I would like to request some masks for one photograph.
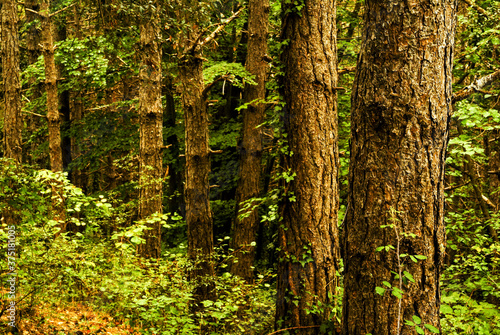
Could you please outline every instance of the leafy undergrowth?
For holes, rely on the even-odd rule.
[[[23,316],[18,324],[19,334],[24,335],[36,335],[40,334],[47,335],[52,334],[57,335],[61,334],[80,335],[94,334],[111,335],[141,334],[137,328],[132,328],[122,320],[118,320],[105,313],[96,311],[89,307],[79,303],[73,303],[63,307],[55,306],[47,303],[43,303],[31,309],[28,315]],[[5,334],[9,334],[9,327],[5,316],[0,319],[2,326],[0,333]]]

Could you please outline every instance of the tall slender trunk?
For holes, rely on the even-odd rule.
[[[57,71],[54,58],[53,26],[49,8],[49,0],[43,0],[41,5],[42,41],[42,53],[44,57],[45,73],[45,86],[47,97],[47,115],[49,135],[49,149],[51,170],[57,172],[63,170],[63,165],[61,143],[61,119],[59,114],[58,105],[57,78]]]
[[[57,73],[54,56],[53,27],[50,15],[50,0],[43,0],[40,7],[42,34],[42,53],[44,58],[45,72],[45,86],[47,98],[47,115],[49,138],[49,145],[50,167],[53,172],[63,172],[63,164],[61,142],[61,120],[58,108]],[[52,185],[52,210],[55,219],[60,221],[60,232],[65,232],[66,228],[64,198],[62,194],[62,188],[58,185]]]
[[[296,176],[286,187],[285,197],[280,207],[283,219],[279,232],[279,246],[281,250],[278,270],[276,328],[304,327],[297,330],[296,334],[320,334],[319,326],[329,323],[332,309],[337,302],[335,298],[339,284],[337,275],[339,258],[339,245],[337,218],[339,205],[338,182],[339,165],[336,96],[337,73],[336,68],[336,1],[324,0],[305,0],[300,13],[294,4],[283,3],[284,11],[282,39],[290,41],[281,54],[285,71],[283,93],[286,103],[284,118],[290,153],[284,157],[284,167]]]
[[[242,202],[258,197],[260,192],[260,185],[262,157],[262,128],[258,126],[264,122],[265,108],[264,101],[251,103],[243,112],[243,137],[241,142],[238,181],[236,195],[237,209],[233,232],[233,248],[237,250],[235,255],[239,261],[233,264],[230,272],[243,278],[248,282],[253,282],[253,265],[255,257],[255,247],[251,245],[255,240],[259,222],[258,209],[245,211],[246,218],[240,219]],[[267,45],[269,0],[249,0],[248,35],[249,33],[246,69],[255,76],[256,85],[245,85],[244,92],[244,102],[248,103],[265,98],[265,83],[267,68],[265,57],[267,53]]]
[[[139,97],[140,138],[139,177],[140,192],[139,197],[139,219],[145,219],[155,213],[162,213],[162,205],[163,185],[162,181],[163,161],[161,152],[163,144],[163,111],[161,97],[161,49],[158,42],[160,33],[159,13],[155,10],[148,22],[142,22],[140,26],[141,34],[140,38],[141,50],[140,86]],[[161,251],[161,223],[156,221],[147,225],[151,228],[145,232],[145,244],[139,245],[139,254],[144,257],[153,258],[159,258]]]
[[[17,2],[13,0],[4,0],[1,15],[2,40],[1,38],[2,58],[3,83],[5,91],[4,100],[5,104],[4,115],[4,153],[5,157],[13,159],[17,164],[22,164],[22,133],[21,100],[20,67],[18,20]]]
[[[404,320],[412,320],[413,315],[421,318],[422,322],[440,329],[439,316],[440,301],[439,282],[445,247],[444,206],[444,170],[452,101],[451,76],[456,10],[456,0],[410,2],[397,0],[380,1],[366,0],[365,7],[363,42],[358,61],[352,96],[351,129],[351,159],[349,175],[349,202],[344,230],[344,265],[343,334],[415,334],[415,327],[406,325]],[[416,263],[401,254],[425,256]],[[394,250],[376,252],[376,248],[392,246]],[[383,285],[383,281],[390,283],[392,290]],[[401,299],[397,297],[399,289],[403,291]]]

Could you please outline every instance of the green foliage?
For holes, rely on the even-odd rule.
[[[225,81],[230,81],[231,84],[237,87],[243,87],[245,83],[252,85],[256,85],[256,82],[253,80],[254,76],[249,73],[242,64],[238,63],[228,63],[223,61],[213,63],[207,62],[207,67],[204,69],[203,74],[205,84],[209,84],[213,82],[219,78],[224,78]]]
[[[89,197],[68,182],[64,175],[45,170],[34,170],[28,167],[18,167],[0,158],[0,210],[10,209],[18,219],[16,226],[18,254],[17,263],[20,296],[25,298],[17,307],[23,310],[31,310],[41,301],[62,305],[70,301],[80,301],[105,311],[120,320],[125,320],[132,326],[140,326],[144,334],[199,334],[200,324],[194,322],[189,310],[192,286],[185,280],[189,270],[193,267],[182,248],[164,252],[161,260],[154,263],[136,256],[136,246],[143,242],[142,234],[146,228],[145,224],[160,221],[166,229],[172,228],[169,222],[179,221],[180,217],[175,214],[154,215],[144,221],[120,228],[121,206],[104,196]],[[205,308],[201,313],[202,320],[208,320],[209,327],[215,334],[234,334],[234,331],[262,331],[269,328],[272,323],[272,315],[274,290],[269,283],[273,275],[260,275],[256,285],[247,285],[225,271],[220,277],[207,279],[215,281],[219,300],[205,303]],[[59,234],[60,221],[53,219],[52,206],[53,197],[56,193],[64,199],[67,213],[66,220],[75,224],[77,231]],[[226,253],[227,246],[218,248],[218,268],[232,260],[232,256]],[[6,223],[0,229],[0,251],[6,252],[7,241]],[[107,226],[115,227],[108,238],[104,234]]]

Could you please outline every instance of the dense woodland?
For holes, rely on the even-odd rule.
[[[493,0],[387,1],[365,0],[200,0],[1,0],[1,52],[0,127],[3,131],[0,158],[1,264],[0,334],[341,334],[345,335],[416,334],[500,334],[500,24],[500,2]]]

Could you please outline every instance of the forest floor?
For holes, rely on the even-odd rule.
[[[21,319],[18,325],[20,332],[17,334],[24,335],[91,335],[95,334],[104,335],[114,335],[141,334],[137,328],[133,328],[125,324],[102,312],[96,311],[91,308],[80,303],[74,303],[63,307],[59,307],[48,304],[41,304],[33,308],[28,315],[21,315]],[[11,335],[10,328],[7,324],[7,318],[5,314],[0,318],[0,334]]]

